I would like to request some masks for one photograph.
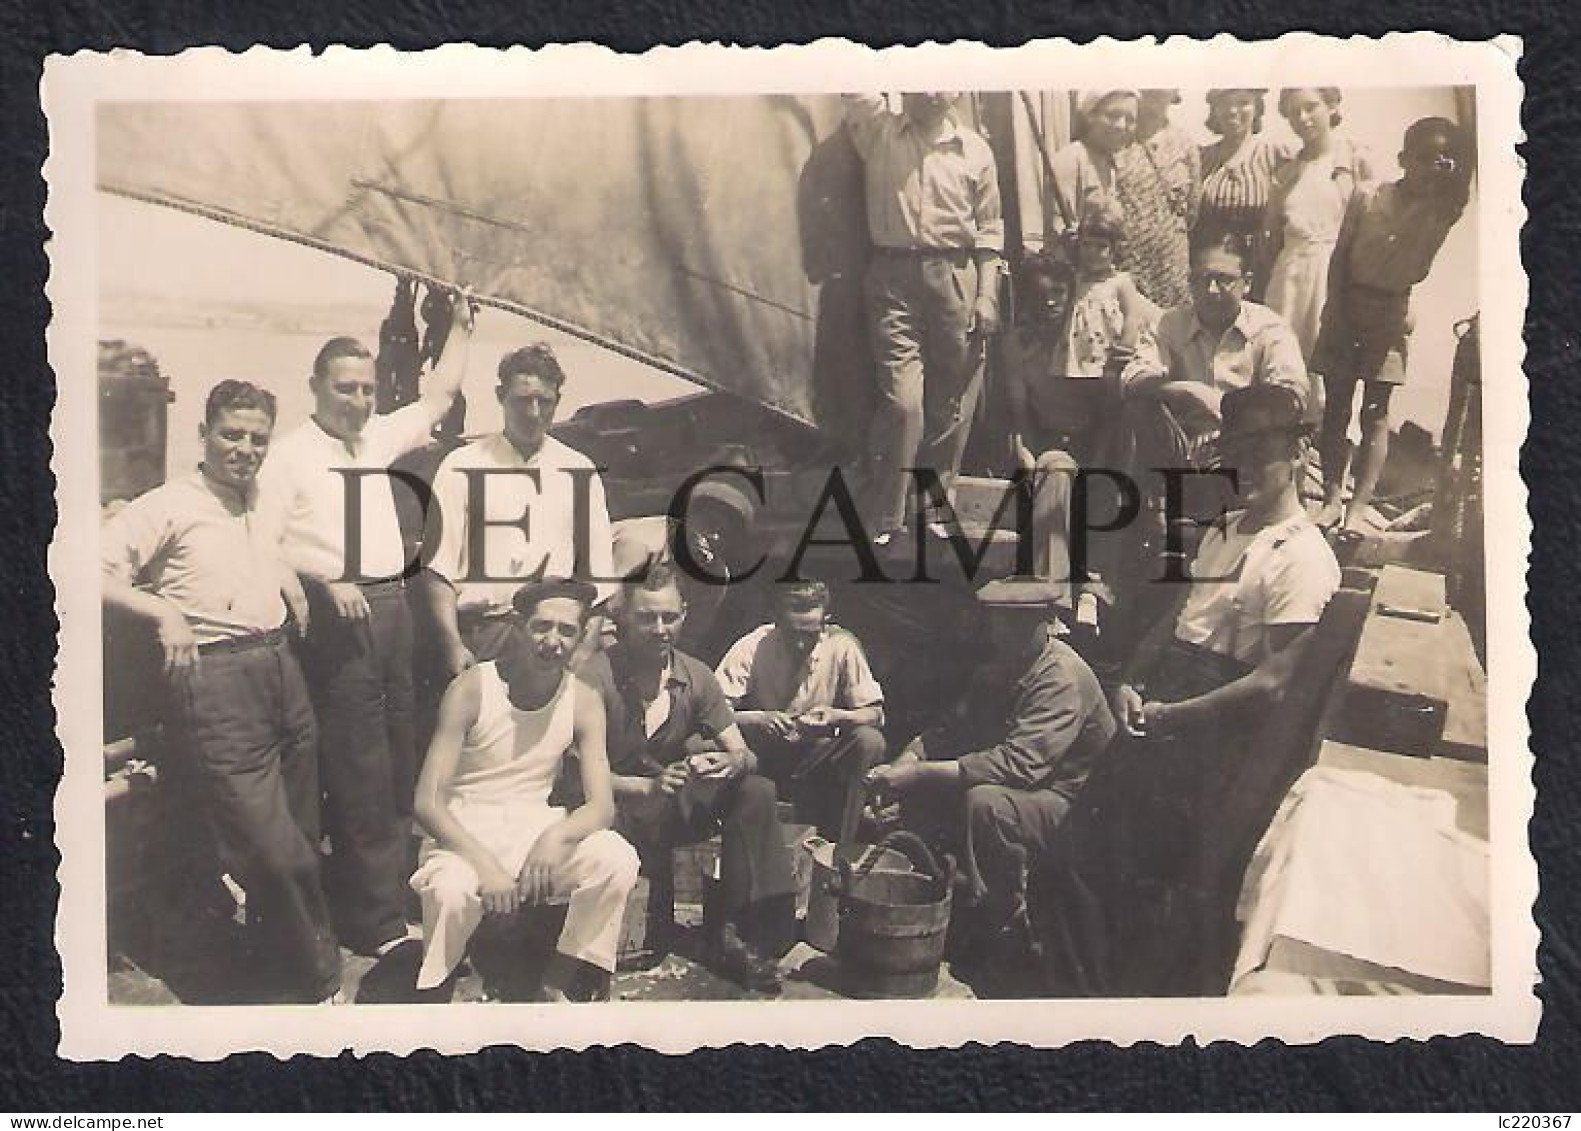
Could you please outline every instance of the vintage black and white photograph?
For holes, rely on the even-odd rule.
[[[872,51],[846,43],[754,53],[699,46],[631,58],[598,49],[73,57],[47,74],[60,527],[52,560],[61,616],[63,1050],[72,1055],[581,1045],[629,1040],[668,1050],[749,1040],[808,1046],[883,1032],[911,1042],[1486,1033],[1528,1039],[1537,1020],[1526,732],[1525,494],[1514,466],[1525,427],[1516,64],[1510,46],[1417,37]]]

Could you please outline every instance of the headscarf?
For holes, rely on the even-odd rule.
[[[1136,89],[1120,89],[1116,90],[1087,90],[1079,92],[1077,99],[1077,112],[1084,119],[1089,119],[1104,101],[1117,96],[1128,96],[1136,98],[1140,101],[1140,91]]]

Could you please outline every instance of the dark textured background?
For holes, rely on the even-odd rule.
[[[1581,6],[1565,0],[1536,3],[1322,0],[1268,4],[1187,2],[1017,5],[1006,0],[915,0],[901,7],[864,0],[666,4],[643,0],[384,2],[160,0],[30,3],[7,0],[0,25],[0,177],[5,194],[0,213],[0,470],[0,622],[9,628],[0,658],[0,976],[0,1109],[53,1111],[275,1108],[688,1108],[715,1105],[790,1108],[1467,1108],[1526,1112],[1580,1107],[1576,932],[1581,843],[1574,736],[1580,729],[1571,613],[1581,536],[1573,480],[1581,463],[1575,376],[1581,120]],[[1050,1053],[1008,1048],[913,1054],[885,1041],[813,1053],[741,1048],[670,1059],[627,1047],[576,1055],[493,1050],[476,1056],[277,1061],[258,1054],[206,1065],[163,1058],[78,1066],[54,1058],[59,971],[51,939],[56,898],[51,801],[60,764],[49,694],[55,624],[44,558],[53,520],[47,425],[54,393],[44,351],[43,157],[47,139],[36,91],[45,54],[122,46],[161,54],[197,44],[300,46],[392,44],[410,50],[464,39],[496,46],[588,39],[628,51],[698,39],[761,45],[843,35],[877,45],[963,38],[1007,46],[1032,38],[1234,33],[1265,38],[1296,29],[1344,35],[1429,28],[1472,40],[1507,32],[1524,36],[1529,223],[1522,246],[1533,290],[1527,325],[1533,422],[1523,461],[1535,527],[1530,604],[1542,668],[1531,709],[1539,802],[1530,834],[1542,869],[1541,954],[1545,1016],[1536,1046],[1515,1048],[1473,1038],[1387,1045],[1336,1039],[1314,1047],[1115,1048],[1089,1044]]]

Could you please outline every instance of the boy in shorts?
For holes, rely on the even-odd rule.
[[[1468,202],[1471,170],[1466,136],[1453,122],[1437,117],[1418,120],[1406,130],[1399,160],[1404,174],[1397,182],[1357,190],[1348,207],[1330,263],[1327,302],[1309,367],[1324,376],[1325,403],[1320,449],[1326,497],[1314,521],[1324,529],[1337,525],[1343,516],[1345,529],[1358,533],[1386,459],[1389,435],[1388,407],[1393,388],[1405,382],[1412,288],[1426,277],[1440,248]],[[1354,490],[1347,509],[1342,498],[1349,453],[1347,434],[1357,380],[1365,384],[1360,419],[1362,438],[1356,464]]]

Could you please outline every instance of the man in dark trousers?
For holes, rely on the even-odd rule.
[[[868,224],[873,247],[865,286],[880,398],[871,429],[875,541],[886,546],[905,525],[910,468],[934,469],[947,489],[960,466],[981,385],[988,337],[997,330],[1004,227],[995,160],[984,138],[955,120],[953,92],[904,93],[901,112],[893,112],[881,94],[844,95],[846,118],[853,142],[864,163]]]
[[[311,418],[280,438],[260,484],[260,507],[283,526],[282,553],[304,583],[312,611],[312,626],[303,643],[302,660],[322,733],[326,820],[333,850],[329,863],[329,891],[341,942],[361,955],[383,957],[410,936],[404,908],[411,865],[408,846],[416,772],[411,622],[404,579],[407,564],[388,468],[398,457],[427,445],[461,389],[473,320],[469,300],[455,301],[454,326],[420,400],[388,414],[375,415],[375,364],[368,350],[353,338],[333,338],[317,354],[309,384],[315,400]]]
[[[776,938],[794,912],[795,882],[777,811],[775,784],[757,773],[757,760],[741,736],[732,709],[709,667],[674,647],[687,611],[673,569],[660,563],[623,586],[616,615],[618,642],[590,659],[578,672],[603,697],[608,720],[607,742],[617,809],[616,830],[635,846],[644,860],[665,870],[673,847],[699,842],[721,831],[720,875],[715,904],[709,915],[709,961],[718,973],[752,990],[777,994],[782,984],[776,964],[763,955],[754,940]]]
[[[960,856],[964,904],[956,908],[957,921],[972,928],[958,934],[963,969],[974,963],[986,974],[1025,957],[1028,943],[1025,898],[1028,869],[1053,842],[1058,829],[1117,728],[1097,678],[1081,656],[1056,636],[1054,624],[1036,613],[1013,596],[1019,587],[994,582],[979,597],[985,611],[991,650],[952,712],[911,743],[893,763],[871,770],[867,781],[881,807],[888,798],[899,797],[901,823]]]
[[[274,396],[245,382],[223,381],[210,390],[202,426],[203,460],[195,472],[172,479],[131,502],[103,527],[101,539],[103,602],[155,628],[168,684],[175,749],[190,757],[204,811],[218,845],[221,867],[245,890],[251,925],[260,937],[259,953],[275,968],[283,1001],[314,1002],[332,998],[340,988],[340,963],[319,876],[318,732],[303,678],[286,637],[288,601],[300,617],[307,615],[300,588],[279,554],[279,530],[260,520],[255,479],[269,447],[275,416]]]
[[[1092,775],[1033,888],[1033,919],[1045,945],[1050,991],[1072,996],[1145,996],[1222,993],[1227,982],[1226,931],[1232,923],[1240,878],[1223,875],[1225,847],[1255,836],[1273,800],[1234,791],[1241,765],[1269,753],[1257,746],[1261,722],[1278,709],[1316,635],[1316,626],[1342,578],[1334,553],[1304,510],[1298,487],[1310,445],[1301,400],[1290,388],[1263,383],[1225,393],[1219,447],[1225,467],[1236,473],[1238,507],[1209,532],[1190,568],[1190,582],[1176,610],[1157,621],[1125,668],[1110,701],[1124,734]]]

